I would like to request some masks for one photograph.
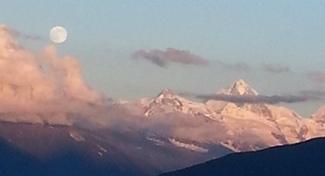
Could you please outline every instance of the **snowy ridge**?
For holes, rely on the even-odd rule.
[[[78,142],[86,141],[85,140],[85,138],[80,134],[76,131],[72,130],[68,132],[70,133],[69,134],[71,138]]]

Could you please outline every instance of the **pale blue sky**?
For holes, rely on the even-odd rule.
[[[30,0],[26,1],[16,0],[0,0],[0,22],[22,32],[41,36],[45,41],[22,41],[26,47],[37,49],[43,47],[48,43],[48,32],[53,25],[61,25],[67,28],[69,35],[68,41],[59,47],[59,51],[63,54],[69,54],[77,56],[81,63],[84,74],[90,84],[114,98],[136,98],[146,96],[153,96],[162,89],[167,87],[179,91],[185,91],[199,93],[211,93],[229,84],[236,79],[243,78],[253,85],[259,92],[269,95],[287,93],[293,94],[301,90],[319,88],[305,77],[305,73],[311,71],[323,71],[325,67],[325,0],[319,0],[211,0],[106,0],[77,0]],[[138,49],[149,48],[164,49],[169,47],[187,50],[211,61],[211,65],[204,67],[173,65],[167,69],[145,62],[137,62],[129,58],[130,54]],[[261,70],[261,64],[282,64],[290,67],[294,72],[276,74],[272,74]],[[248,72],[238,72],[230,70],[218,65],[218,61],[229,63],[244,62],[254,68]],[[311,102],[291,105],[305,114],[315,110],[322,102]]]

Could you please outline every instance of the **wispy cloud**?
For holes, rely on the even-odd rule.
[[[325,98],[325,91],[321,90],[313,89],[309,89],[311,90],[303,90],[299,91],[294,94],[274,95],[269,96],[267,95],[239,95],[217,94],[199,94],[184,92],[180,93],[181,95],[199,99],[203,101],[213,100],[230,102],[237,103],[249,103],[253,104],[264,103],[268,104],[289,103],[297,103],[309,101],[313,101],[324,100]]]
[[[266,63],[261,65],[260,68],[256,67],[253,66],[248,63],[244,62],[226,63],[228,62],[221,61],[217,61],[217,64],[221,66],[221,67],[232,71],[243,72],[247,72],[253,70],[259,70],[271,73],[278,74],[292,72],[291,68],[287,66],[279,64],[274,64]]]
[[[247,63],[243,62],[231,63],[227,63],[222,61],[218,61],[218,64],[222,67],[226,69],[232,70],[233,71],[246,72],[251,70],[251,65],[250,67]]]
[[[305,75],[310,79],[310,80],[319,84],[320,83],[325,83],[325,72],[321,71],[312,71],[314,72],[310,72]]]
[[[19,31],[15,29],[8,27],[9,26],[0,25],[0,28],[3,30],[8,31],[6,32],[10,33],[10,35],[15,37],[18,38],[22,38],[28,40],[42,40],[42,39],[39,35],[31,34]]]
[[[287,73],[292,71],[289,67],[284,65],[278,64],[263,64],[262,67],[264,71],[277,74],[283,73]]]
[[[154,64],[161,67],[168,67],[170,63],[177,63],[187,65],[207,65],[209,61],[205,59],[188,51],[171,48],[167,48],[166,50],[154,49],[147,50],[143,49],[137,51],[132,54],[132,58],[139,59],[141,59],[149,61]]]
[[[300,95],[310,98],[308,99],[323,100],[325,97],[325,91],[321,90],[302,90],[304,91],[300,91],[299,94],[302,94]]]

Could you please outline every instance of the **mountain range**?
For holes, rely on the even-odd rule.
[[[108,125],[97,127],[84,126],[84,124],[62,125],[50,123],[30,122],[0,122],[0,145],[5,157],[0,158],[0,169],[4,175],[58,175],[71,172],[71,175],[124,175],[154,175],[187,167],[221,157],[234,152],[256,151],[275,146],[279,146],[301,142],[317,137],[325,136],[324,108],[322,108],[310,118],[304,118],[289,108],[259,102],[255,103],[235,102],[210,99],[204,102],[191,100],[176,94],[172,90],[166,89],[153,98],[145,98],[135,101],[115,101],[107,106],[105,112],[107,116]],[[242,79],[233,83],[229,88],[219,91],[215,95],[232,96],[258,96],[257,92]],[[0,119],[5,120],[9,114],[2,114]]]
[[[286,107],[269,104],[261,102],[257,103],[235,102],[211,99],[204,102],[190,100],[176,94],[172,90],[164,89],[159,95],[152,99],[144,99],[134,102],[124,102],[119,104],[131,112],[137,112],[137,115],[144,117],[143,121],[162,121],[171,125],[179,124],[179,120],[184,122],[177,126],[178,129],[170,129],[178,139],[184,139],[197,142],[218,143],[234,151],[246,151],[257,150],[272,146],[281,145],[299,142],[315,137],[325,136],[323,122],[325,111],[321,109],[310,118],[304,118],[292,110]],[[253,97],[258,95],[257,91],[252,88],[244,80],[237,80],[229,88],[219,91],[216,95],[243,97],[248,96]],[[182,126],[191,126],[187,120],[192,118],[192,123],[201,124],[191,128],[195,137],[191,136],[188,131],[182,131]],[[195,121],[204,119],[205,123]],[[210,129],[204,129],[208,123]]]

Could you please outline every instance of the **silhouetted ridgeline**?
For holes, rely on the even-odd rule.
[[[325,138],[319,138],[296,144],[271,148],[255,152],[234,153],[218,159],[173,172],[160,175],[163,176],[325,176]]]

